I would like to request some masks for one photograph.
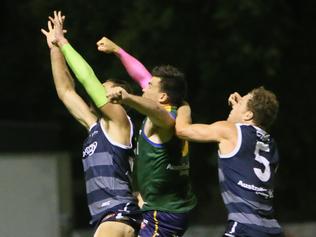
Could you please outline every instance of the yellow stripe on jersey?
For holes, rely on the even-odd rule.
[[[157,211],[154,211],[154,215],[155,229],[154,233],[152,237],[154,237],[159,236],[158,231],[158,224],[157,215]]]
[[[183,141],[182,153],[182,157],[186,157],[188,155],[189,151],[189,145],[188,141]]]

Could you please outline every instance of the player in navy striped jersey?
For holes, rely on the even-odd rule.
[[[282,229],[273,215],[273,196],[274,180],[279,160],[277,148],[274,140],[267,131],[276,119],[279,105],[276,97],[272,92],[260,87],[253,90],[243,97],[236,93],[231,94],[228,101],[232,108],[227,121],[221,121],[210,124],[191,124],[191,113],[189,105],[184,105],[178,109],[178,114],[176,122],[176,127],[177,135],[182,138],[190,141],[203,142],[214,142],[218,143],[218,161],[219,179],[222,197],[228,212],[228,223],[224,236],[229,237],[277,237],[282,236]]]
[[[70,112],[88,131],[88,137],[84,142],[82,159],[85,176],[88,206],[91,216],[91,223],[96,226],[94,237],[99,237],[103,236],[112,237],[131,237],[135,236],[140,224],[142,217],[138,207],[137,202],[132,193],[131,189],[129,160],[132,149],[131,141],[133,128],[130,120],[122,105],[107,103],[106,90],[117,85],[125,86],[117,81],[109,80],[102,85],[95,75],[92,69],[88,64],[71,46],[63,34],[63,28],[62,26],[64,19],[60,12],[54,12],[54,17],[50,17],[48,24],[48,31],[42,29],[42,33],[46,36],[50,52],[53,77],[58,96]],[[101,116],[97,116],[75,91],[74,85],[74,81],[66,65],[66,61],[95,104],[98,108]]]

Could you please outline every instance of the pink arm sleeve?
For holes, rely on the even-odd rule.
[[[128,73],[132,78],[134,80],[143,88],[147,87],[148,83],[152,77],[151,73],[146,69],[142,63],[137,60],[137,59],[130,55],[122,49],[120,48],[118,52],[116,54],[120,59],[121,61]]]

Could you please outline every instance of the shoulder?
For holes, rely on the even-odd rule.
[[[234,122],[224,121],[217,121],[210,125],[211,126],[215,127],[221,133],[223,137],[228,137],[233,133],[237,132],[240,126],[240,124],[232,123]]]

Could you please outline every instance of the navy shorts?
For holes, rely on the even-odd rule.
[[[139,231],[141,222],[142,222],[143,218],[142,213],[139,209],[138,206],[130,205],[128,209],[127,210],[123,209],[117,207],[112,210],[107,212],[99,221],[95,227],[96,228],[102,223],[104,222],[111,221],[124,223],[130,226],[134,229],[136,233]]]
[[[283,233],[273,234],[266,233],[255,230],[248,227],[247,226],[240,223],[238,223],[234,221],[228,221],[225,233],[224,233],[223,237],[284,237]]]
[[[138,237],[157,237],[155,236],[164,237],[178,237],[183,236],[188,227],[189,213],[172,213],[157,211],[147,211],[143,213],[143,219],[139,233]]]

